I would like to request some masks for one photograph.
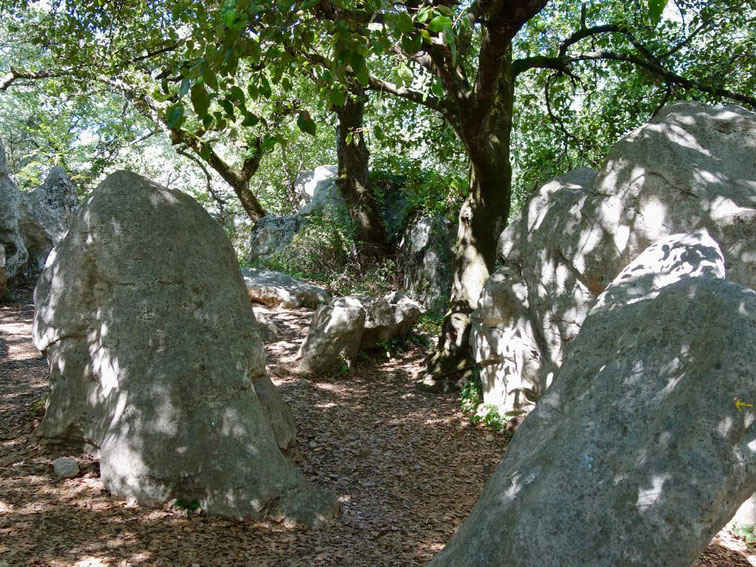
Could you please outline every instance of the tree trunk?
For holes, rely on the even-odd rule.
[[[349,212],[355,223],[358,254],[361,258],[370,262],[386,257],[389,251],[385,228],[374,195],[369,186],[369,152],[363,134],[364,92],[361,87],[353,91],[355,96],[350,96],[343,107],[336,109],[339,120],[337,148],[338,160],[338,185],[347,205]]]
[[[511,66],[511,56],[509,52],[502,62],[496,97],[489,113],[483,117],[461,112],[460,131],[471,161],[468,195],[460,209],[458,233],[453,255],[453,280],[449,309],[444,319],[437,349],[428,360],[428,379],[424,385],[434,388],[444,388],[467,377],[474,364],[469,343],[470,333],[470,315],[476,308],[481,291],[496,262],[498,238],[505,227],[510,208],[511,188],[510,140],[514,97],[514,77]]]

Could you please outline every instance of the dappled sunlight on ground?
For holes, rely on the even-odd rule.
[[[506,438],[471,426],[460,412],[455,395],[427,396],[414,391],[414,375],[422,369],[423,353],[415,349],[396,358],[361,358],[352,372],[332,378],[305,379],[296,374],[296,353],[306,333],[312,311],[263,310],[282,330],[279,340],[267,345],[269,373],[296,417],[301,455],[299,466],[315,485],[335,492],[343,506],[343,514],[326,528],[306,531],[271,522],[244,523],[192,514],[171,506],[146,507],[112,499],[103,488],[96,459],[55,445],[39,444],[29,437],[44,413],[40,402],[47,390],[46,364],[30,344],[32,309],[28,292],[18,304],[0,305],[0,560],[12,565],[78,566],[217,565],[291,566],[332,565],[401,566],[423,564],[439,551],[467,516],[504,451]],[[736,565],[746,560],[737,548],[739,542],[723,532],[718,543],[710,547],[700,567]],[[75,456],[82,471],[78,478],[56,481],[50,463],[59,456]]]

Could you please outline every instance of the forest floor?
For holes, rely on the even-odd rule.
[[[469,513],[506,448],[507,435],[472,426],[460,410],[456,395],[423,395],[413,385],[425,355],[418,347],[392,358],[362,360],[350,374],[318,381],[305,380],[296,374],[296,351],[308,328],[311,311],[264,311],[282,330],[279,340],[267,345],[269,374],[296,416],[302,459],[299,465],[313,483],[336,493],[344,509],[340,517],[324,528],[313,530],[292,529],[276,523],[243,523],[186,512],[171,506],[149,508],[110,498],[99,479],[97,462],[91,457],[38,441],[31,435],[42,416],[48,387],[46,362],[30,343],[33,309],[30,290],[16,290],[11,302],[0,304],[0,567],[15,565],[93,566],[160,565],[201,566],[219,565],[282,566],[403,566],[423,564],[442,548]],[[749,550],[723,529],[704,553],[697,567],[748,566]],[[76,458],[83,472],[76,478],[56,481],[51,462],[62,455]]]

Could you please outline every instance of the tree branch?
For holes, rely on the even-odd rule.
[[[730,99],[756,108],[756,98],[722,88],[711,86],[695,80],[684,77],[666,69],[656,62],[630,54],[605,51],[594,51],[563,57],[551,57],[541,56],[519,59],[514,64],[516,74],[535,68],[542,68],[553,69],[566,72],[570,65],[583,61],[598,60],[614,61],[631,63],[637,67],[641,68],[658,77],[668,84],[673,84],[707,93],[718,97]]]

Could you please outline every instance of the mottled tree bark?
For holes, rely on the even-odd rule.
[[[342,107],[336,109],[339,120],[337,145],[338,163],[338,185],[355,225],[358,253],[362,260],[372,262],[384,258],[390,253],[385,229],[379,209],[369,183],[369,152],[363,135],[364,93],[362,87],[354,87],[353,92]]]
[[[510,208],[511,185],[510,141],[514,95],[514,77],[511,64],[511,53],[508,48],[505,55],[497,62],[498,68],[490,70],[497,75],[495,96],[487,113],[478,113],[473,110],[460,112],[459,131],[470,157],[470,177],[468,194],[460,210],[457,239],[453,253],[453,279],[449,309],[444,319],[437,349],[428,360],[429,385],[436,387],[446,386],[452,377],[463,378],[473,365],[469,344],[471,312],[475,309],[484,284],[495,266],[498,237],[505,227]],[[439,383],[438,378],[445,378],[444,383]]]

